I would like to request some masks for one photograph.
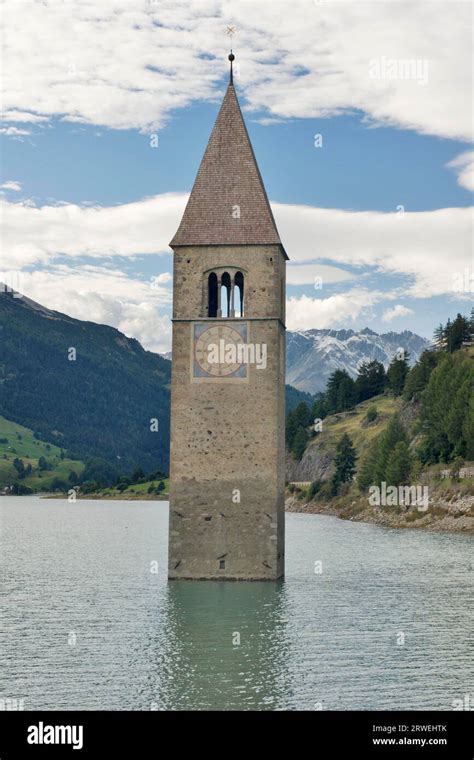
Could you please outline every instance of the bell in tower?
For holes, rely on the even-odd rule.
[[[285,393],[285,267],[287,256],[282,246],[234,88],[231,55],[231,78],[178,230],[170,244],[174,252],[170,495],[169,578],[248,580],[276,579],[284,575]]]

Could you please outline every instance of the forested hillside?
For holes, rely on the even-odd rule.
[[[355,381],[343,371],[336,371],[331,376],[326,394],[320,394],[311,407],[303,402],[288,414],[286,430],[288,452],[288,481],[311,481],[306,497],[317,500],[330,500],[345,495],[347,500],[382,482],[390,486],[412,485],[419,482],[428,483],[434,474],[441,478],[441,467],[455,480],[474,459],[474,319],[458,314],[455,320],[437,328],[433,349],[425,352],[410,370],[406,354],[401,354],[393,359],[386,372],[379,362],[362,363]],[[467,482],[463,487],[469,490],[471,486]]]
[[[70,469],[77,474],[82,490],[92,491],[94,486],[103,487],[127,482],[127,477],[134,477],[136,482],[160,472],[159,477],[168,472],[171,362],[156,354],[144,350],[138,342],[107,326],[81,321],[48,309],[28,299],[3,291],[0,295],[0,409],[7,426],[9,421],[23,426],[23,446],[18,449],[18,456],[9,456],[19,441],[15,433],[6,437],[3,466],[0,470],[0,488],[13,485],[18,490],[48,488],[72,485],[66,465],[71,460],[80,460],[80,466],[71,464]],[[312,404],[313,396],[286,385],[287,408],[292,409],[302,401]],[[40,470],[38,460],[40,442],[53,446],[49,470]],[[26,451],[24,444],[28,438],[33,438],[33,449]],[[18,469],[13,466],[13,459],[18,459]]]
[[[67,451],[69,456],[76,459],[99,458],[106,461],[115,472],[128,472],[139,466],[148,471],[159,469],[167,473],[169,460],[170,363],[158,355],[144,350],[136,340],[129,339],[114,328],[78,320],[42,307],[26,298],[19,298],[3,291],[0,295],[0,413],[8,419],[30,428],[38,437]]]
[[[34,491],[53,491],[57,488],[68,488],[79,482],[84,470],[84,462],[76,460],[69,459],[61,449],[54,445],[36,438],[31,430],[0,417],[0,492],[10,492],[14,494],[25,494]]]

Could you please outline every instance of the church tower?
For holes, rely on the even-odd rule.
[[[169,578],[248,580],[276,579],[284,575],[285,395],[285,265],[287,256],[282,246],[233,85],[231,55],[230,81],[179,227],[170,245],[174,250],[169,555]]]

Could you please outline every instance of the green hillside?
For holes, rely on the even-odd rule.
[[[125,499],[145,499],[147,498],[156,499],[158,495],[164,499],[168,498],[169,494],[169,479],[166,478],[161,480],[155,479],[141,483],[134,483],[129,485],[125,488],[121,488],[113,487],[101,489],[97,492],[100,498]],[[163,484],[162,489],[158,494],[158,488],[161,482]],[[91,498],[87,494],[85,498]]]
[[[437,329],[433,346],[423,352],[416,363],[410,367],[406,351],[395,355],[387,369],[377,360],[360,363],[355,379],[345,370],[337,369],[330,375],[325,393],[316,397],[311,407],[304,401],[288,412],[286,422],[286,445],[293,461],[303,462],[299,468],[290,462],[291,480],[302,483],[311,475],[323,479],[328,476],[331,462],[337,455],[348,460],[348,472],[337,471],[332,491],[337,492],[340,485],[350,481],[355,475],[363,488],[386,474],[400,483],[409,482],[409,477],[424,467],[442,463],[470,461],[474,456],[474,310],[469,318],[460,314]],[[390,428],[384,438],[385,427]]]
[[[386,427],[392,415],[400,411],[402,406],[402,399],[383,395],[379,395],[357,405],[354,409],[331,415],[324,420],[324,434],[318,435],[310,441],[309,447],[316,446],[321,453],[329,452],[333,456],[338,442],[344,434],[348,434],[352,441],[359,459],[363,456],[373,441]],[[370,423],[367,419],[367,412],[373,408],[377,413],[376,419]]]
[[[3,292],[0,296],[0,414],[34,431],[42,440],[65,449],[74,459],[101,458],[114,466],[119,473],[130,472],[139,466],[147,473],[158,469],[167,473],[169,464],[170,362],[158,355],[144,350],[138,341],[130,339],[112,327],[78,320],[43,307],[26,298]],[[150,429],[152,419],[158,419],[158,433]]]
[[[33,431],[0,416],[0,491],[14,483],[18,483],[34,491],[41,491],[50,489],[56,479],[67,482],[72,471],[79,477],[84,469],[84,462],[65,457],[60,448],[54,445],[35,439]],[[31,474],[27,474],[20,479],[18,471],[14,465],[14,460],[22,460],[26,472],[31,465]],[[40,469],[40,457],[44,460],[43,464],[47,469]]]
[[[474,321],[458,314],[455,320],[438,329],[436,342],[410,369],[406,355],[395,356],[387,370],[377,361],[362,364],[354,381],[345,371],[337,370],[330,376],[326,393],[316,398],[311,408],[304,402],[288,413],[286,426],[288,489],[293,496],[290,507],[294,511],[312,511],[324,511],[348,518],[379,522],[394,527],[437,525],[436,529],[473,531],[474,501],[473,461],[474,457]],[[385,503],[380,494],[390,489],[390,504]],[[394,507],[388,511],[380,510],[381,506]],[[416,499],[423,498],[422,509]]]
[[[108,478],[111,483],[120,475],[133,473],[136,468],[142,468],[147,475],[158,470],[167,473],[169,465],[169,430],[171,362],[156,354],[144,350],[140,344],[111,327],[83,321],[50,310],[24,297],[15,297],[12,293],[0,292],[0,414],[36,433],[36,438],[67,451],[71,458],[80,460],[103,459],[109,464]],[[286,401],[289,410],[302,401],[312,403],[312,396],[286,385]],[[1,477],[10,478],[12,473],[8,466],[4,465]],[[150,430],[151,419],[158,419],[158,432]],[[75,349],[75,359],[70,361],[71,349]]]

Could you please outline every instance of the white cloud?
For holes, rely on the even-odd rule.
[[[227,69],[227,40],[222,30],[231,20],[239,29],[234,46],[238,49],[236,77],[252,108],[267,109],[267,120],[292,117],[319,118],[359,109],[371,123],[391,125],[449,138],[471,139],[471,80],[468,62],[472,51],[470,3],[464,2],[448,3],[412,2],[408,10],[397,2],[344,3],[295,0],[290,5],[277,2],[237,2],[229,0],[167,0],[131,3],[127,0],[64,2],[52,0],[26,4],[17,0],[6,0],[3,5],[6,32],[3,47],[4,69],[4,106],[9,115],[19,112],[18,121],[31,121],[54,116],[84,123],[153,131],[166,121],[173,109],[184,107],[195,100],[213,99]],[[416,79],[370,77],[372,61],[394,60],[398,72],[402,61],[427,63],[428,81],[423,85]]]
[[[466,151],[458,156],[447,164],[447,167],[456,169],[458,174],[457,181],[460,186],[474,193],[474,151]]]
[[[346,281],[354,278],[355,275],[350,272],[344,270],[336,267],[320,264],[296,264],[290,261],[286,271],[286,281],[288,285],[296,285],[313,284],[318,288],[322,285]]]
[[[6,31],[3,48],[5,125],[0,133],[20,140],[53,117],[119,129],[134,128],[152,132],[168,120],[173,110],[197,101],[219,99],[227,69],[227,42],[222,28],[230,22],[238,26],[237,84],[252,110],[267,110],[260,122],[268,124],[288,118],[319,118],[356,111],[362,112],[368,125],[386,124],[452,139],[471,139],[471,79],[467,64],[472,49],[470,4],[466,3],[413,3],[408,12],[397,2],[344,3],[294,0],[290,6],[277,2],[231,2],[227,0],[166,0],[131,3],[127,0],[25,3],[7,0],[3,4]],[[169,319],[160,312],[170,304],[170,273],[162,273],[146,284],[111,266],[111,258],[165,252],[179,222],[187,195],[170,193],[119,206],[99,207],[65,203],[36,207],[33,202],[3,203],[4,217],[2,268],[22,271],[26,295],[76,317],[114,325],[156,351],[169,349]],[[292,262],[288,268],[288,284],[303,285],[323,277],[322,298],[289,298],[288,323],[291,328],[323,327],[370,314],[376,303],[401,296],[356,288],[324,298],[324,285],[358,277],[343,266],[407,277],[404,295],[421,298],[452,293],[453,277],[472,266],[472,220],[469,208],[448,208],[400,215],[369,211],[355,212],[275,203],[274,209],[282,237]],[[420,61],[427,76],[425,85],[417,79],[370,77],[373,61]],[[458,184],[472,191],[474,154],[467,151],[447,165],[458,171]],[[75,257],[95,257],[98,265],[78,268]],[[16,191],[18,183],[8,180],[2,189]],[[400,317],[399,304],[384,313]],[[24,270],[40,264],[45,268],[32,273]],[[70,264],[58,266],[58,256]]]
[[[328,265],[316,265],[315,261],[331,262],[331,275],[340,278],[341,267],[347,266],[389,274],[397,274],[408,278],[405,295],[420,298],[452,293],[453,276],[472,265],[472,210],[468,208],[449,208],[423,212],[387,213],[370,211],[356,212],[286,204],[274,204],[273,208],[284,244],[293,263],[288,268],[289,280],[310,281],[318,269]],[[6,269],[20,269],[40,263],[47,264],[58,260],[59,256],[76,257],[85,255],[100,258],[169,252],[168,244],[177,228],[188,195],[170,193],[119,206],[105,207],[83,207],[71,204],[36,207],[27,202],[17,203],[2,200],[3,224],[3,250],[2,267]]]
[[[0,133],[10,137],[19,138],[32,134],[29,130],[22,129],[12,126],[10,127],[4,127],[0,128]]]
[[[404,317],[413,314],[414,312],[413,310],[400,304],[396,304],[394,307],[385,311],[382,316],[383,321],[389,322],[396,318],[400,317]]]
[[[0,119],[6,122],[29,123],[38,123],[43,122],[48,120],[48,117],[26,112],[11,110],[12,111],[7,111],[1,114]]]
[[[386,294],[361,288],[323,298],[311,298],[307,296],[295,297],[287,299],[287,327],[291,330],[304,330],[312,328],[324,328],[347,324],[348,320],[354,321],[358,318],[363,316],[370,320],[372,313],[372,307],[380,301],[391,297]]]
[[[172,282],[172,274],[169,272],[164,272],[152,278],[152,287],[156,287],[156,286]]]
[[[9,180],[0,185],[0,189],[5,190],[13,191],[16,192],[20,191],[22,186],[20,182],[12,180]]]
[[[251,67],[247,96],[255,107],[266,106],[272,115],[290,117],[323,117],[357,109],[363,111],[369,120],[377,124],[387,124],[452,138],[472,139],[471,94],[472,81],[467,63],[472,55],[471,10],[469,3],[434,4],[430,2],[411,3],[409,13],[397,2],[376,2],[360,3],[326,2],[311,4],[293,1],[290,14],[279,3],[237,4],[236,22],[255,29],[261,52],[251,52],[246,56],[266,70],[266,76],[259,77],[259,67]],[[395,73],[406,62],[427,63],[428,81],[423,87],[419,78],[372,78],[371,73],[374,60],[382,63],[384,59],[395,62]],[[270,65],[264,66],[270,51],[277,51]],[[241,67],[247,77],[247,65],[245,60]],[[452,107],[461,115],[458,121]]]
[[[4,107],[7,112],[32,113],[41,117],[58,116],[67,120],[119,128],[135,128],[153,130],[162,124],[173,109],[185,106],[194,100],[213,97],[213,85],[227,67],[224,55],[225,36],[222,32],[222,21],[217,12],[213,17],[211,4],[196,4],[163,0],[158,3],[144,1],[130,4],[129,0],[109,0],[99,3],[83,0],[79,3],[44,0],[40,3],[29,3],[7,0],[3,7],[4,23],[7,30],[3,43],[4,69]],[[218,35],[220,38],[219,65],[199,57],[212,50]]]
[[[357,267],[371,267],[381,273],[403,275],[409,279],[406,289],[406,295],[421,298],[452,293],[453,276],[472,264],[472,208],[448,208],[422,212],[386,213],[371,211],[356,212],[285,204],[274,204],[273,208],[280,232],[290,259],[302,262],[308,262],[318,259],[331,261],[335,265],[349,265]]]
[[[80,267],[54,266],[47,270],[22,273],[18,283],[22,293],[27,296],[51,309],[65,313],[75,318],[109,325],[115,327],[128,336],[136,338],[148,349],[159,352],[168,350],[171,342],[171,326],[168,314],[163,312],[171,303],[171,290],[162,286],[137,280],[117,269],[90,266]]]
[[[4,201],[2,205],[3,217],[3,267],[8,268],[22,267],[55,259],[59,255],[74,257],[83,255],[99,257],[129,256],[169,251],[168,244],[175,232],[186,201],[187,195],[169,193],[132,203],[108,207],[87,207],[70,204],[36,207],[27,202],[13,204]]]

